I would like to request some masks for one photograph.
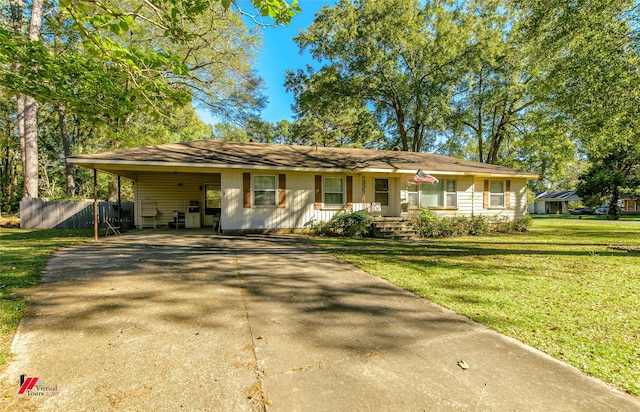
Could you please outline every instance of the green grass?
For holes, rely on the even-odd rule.
[[[425,298],[461,313],[498,331],[522,341],[631,393],[640,394],[640,224],[609,222],[536,220],[527,234],[425,240],[420,244],[371,239],[350,240],[330,238],[313,238],[314,242],[338,257],[359,267],[370,273],[388,280]]]
[[[559,214],[541,214],[543,215],[532,214],[533,219],[551,219],[574,220],[600,220],[609,221],[606,215],[581,215]],[[624,215],[620,216],[620,221],[640,221],[640,214],[636,214],[632,215]]]
[[[59,249],[65,247],[92,239],[92,230],[38,230],[0,229],[0,366],[4,366],[8,362],[10,354],[9,348],[17,327],[23,316],[26,304],[25,290],[34,287],[40,283],[42,273],[50,256]]]

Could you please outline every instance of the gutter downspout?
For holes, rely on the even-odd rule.
[[[471,197],[472,202],[471,217],[473,218],[475,215],[475,195],[476,197],[475,188],[475,176],[472,176],[472,199]]]

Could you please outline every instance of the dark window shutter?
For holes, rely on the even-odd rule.
[[[483,201],[483,207],[486,209],[490,208],[489,207],[489,180],[484,180],[484,184]]]
[[[315,209],[317,210],[322,209],[322,176],[320,175],[315,175]]]
[[[249,173],[243,173],[243,207],[246,208],[251,208],[251,174]]]
[[[505,208],[509,209],[510,207],[511,209],[511,182],[510,180],[506,180],[505,185]]]
[[[352,210],[353,206],[353,177],[351,176],[347,176],[346,179],[346,209],[351,210]]]
[[[281,208],[285,208],[286,206],[286,175],[284,174],[279,174],[278,195],[278,207]]]

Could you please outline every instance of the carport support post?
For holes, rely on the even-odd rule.
[[[94,240],[98,240],[98,210],[97,189],[97,169],[94,169],[94,177],[93,181],[94,185]]]
[[[121,208],[121,176],[117,176],[118,188],[118,201],[117,208],[118,222],[118,226],[122,227]]]

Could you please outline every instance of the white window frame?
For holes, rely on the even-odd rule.
[[[422,202],[421,187],[418,191],[418,195],[420,204],[420,207],[428,207],[432,209],[458,209],[458,202],[457,179],[440,179],[440,182],[442,182],[442,205],[433,206],[423,205],[420,203]],[[447,191],[447,186],[449,182],[454,182],[456,190],[455,192],[451,192]],[[451,194],[455,195],[455,201],[453,205],[449,204],[448,198]]]
[[[277,202],[278,180],[277,175],[266,175],[264,174],[258,175],[257,174],[252,176],[252,202],[254,207],[277,207]],[[273,204],[257,204],[256,201],[257,197],[256,194],[257,192],[266,193],[273,193]],[[256,183],[256,178],[260,178],[263,177],[268,177],[273,178],[273,188],[262,188],[258,189]]]
[[[390,200],[390,179],[388,178],[374,178],[374,201],[381,204],[381,206],[389,206]],[[387,184],[387,188],[386,191],[378,191],[376,187],[376,181],[378,180],[386,180]],[[377,196],[379,194],[385,194],[386,196],[386,204],[379,202]]]
[[[489,180],[489,194],[488,205],[490,209],[505,209],[506,189],[506,180]],[[502,192],[494,192],[492,186],[496,183],[502,183]],[[501,199],[500,205],[494,205],[493,199]]]
[[[323,198],[323,205],[328,208],[341,208],[345,206],[345,197],[346,193],[345,182],[345,178],[340,176],[323,176],[323,186],[322,190]],[[339,179],[341,182],[342,191],[340,192],[327,192],[327,179]],[[342,203],[328,203],[326,199],[326,194],[336,194],[340,193],[342,198]]]
[[[457,179],[444,179],[444,200],[445,204],[444,208],[453,209],[457,209],[458,207],[458,202]],[[455,189],[453,192],[447,191],[447,187],[450,182],[453,182]],[[455,197],[455,201],[453,203],[455,204],[449,204],[448,198],[452,193]]]

